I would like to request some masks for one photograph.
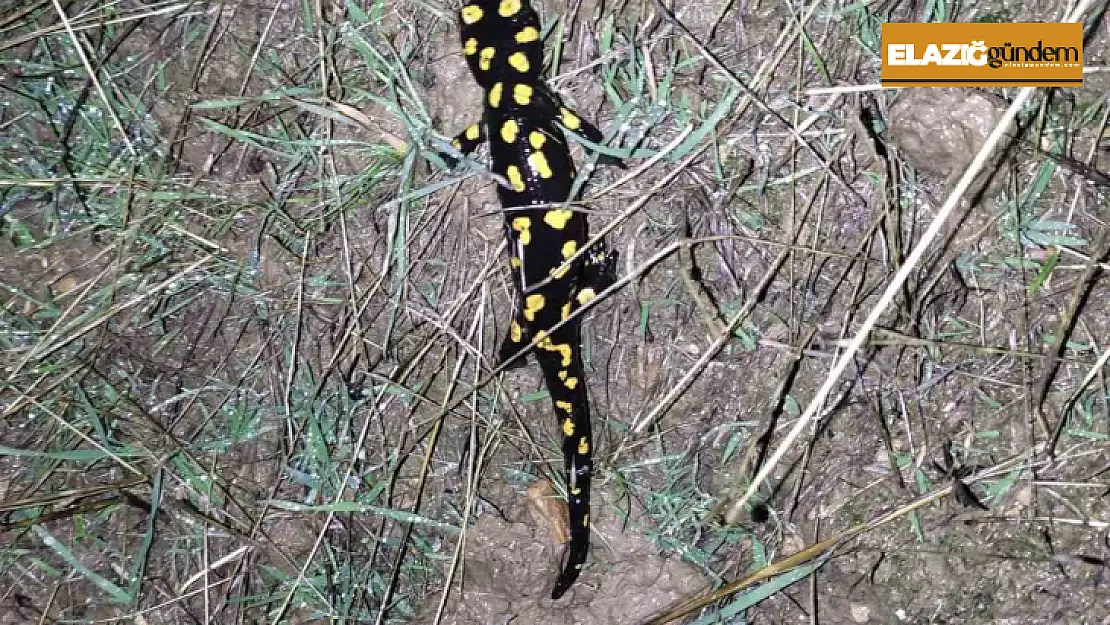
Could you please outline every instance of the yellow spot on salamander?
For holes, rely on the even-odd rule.
[[[576,253],[577,249],[577,242],[573,240],[569,240],[562,245],[561,252],[564,259],[568,259]]]
[[[521,10],[521,0],[501,0],[499,8],[499,15],[502,17],[511,17]]]
[[[527,56],[522,52],[518,51],[509,56],[508,61],[510,66],[521,73],[528,73],[530,66]]]
[[[563,305],[561,312],[561,319],[563,320],[567,319],[570,315],[572,311],[572,306],[571,302],[568,302]],[[565,376],[561,375],[560,378],[565,378]],[[562,374],[566,372],[560,372]]]
[[[565,370],[561,370],[558,372],[558,376],[560,380],[565,380],[568,374],[569,373]]]
[[[544,217],[544,222],[554,229],[559,230],[564,229],[567,223],[574,213],[569,209],[555,209],[547,212]]]
[[[589,521],[589,515],[587,514],[585,515],[584,515],[582,523],[583,527],[588,527]],[[582,564],[579,564],[578,567],[581,568]]]
[[[567,418],[563,421],[562,428],[563,432],[565,436],[569,437],[574,435],[575,428],[574,427],[574,423],[571,418]]]
[[[528,245],[531,237],[530,231],[531,223],[531,219],[528,217],[517,217],[512,220],[511,225],[512,229],[519,233],[519,239],[522,245]],[[510,166],[510,169],[515,169],[514,166]]]
[[[481,8],[475,5],[469,5],[463,7],[460,12],[461,18],[464,24],[469,25],[476,23],[483,17],[483,12]]]
[[[570,494],[573,495],[577,495],[581,494],[581,489],[577,487],[574,487],[570,489]]]
[[[490,88],[488,96],[488,102],[491,107],[495,108],[499,107],[501,101],[503,86],[501,82],[497,82]]]
[[[472,124],[466,128],[464,132],[464,135],[467,140],[472,141],[478,140],[480,136],[480,129],[478,124]]]
[[[496,53],[495,49],[492,47],[486,47],[480,51],[478,64],[479,68],[484,71],[489,71],[491,63]]]
[[[540,348],[547,349],[550,344],[550,338],[548,338],[546,330],[540,330],[535,333],[535,340],[537,344]]]
[[[546,158],[542,152],[534,152],[528,156],[528,162],[532,170],[542,178],[544,179],[548,179],[552,177],[553,173]]]
[[[551,351],[556,351],[560,353],[562,357],[562,367],[569,367],[572,361],[572,356],[573,352],[571,346],[567,344],[557,344],[552,346]]]
[[[559,400],[554,403],[556,407],[565,411],[568,413],[571,413],[573,409],[573,405],[569,402],[563,400]]]
[[[461,151],[463,146],[462,145],[461,141],[456,138],[452,140],[451,144],[456,150],[460,150]]]
[[[575,389],[578,383],[578,379],[575,377],[568,377],[564,382],[567,388],[571,390]],[[585,453],[583,452],[580,451],[580,453]]]
[[[523,336],[523,331],[520,325],[514,320],[510,324],[510,338],[512,342],[517,343],[521,343]]]
[[[477,39],[472,37],[468,39],[464,44],[463,50],[465,55],[473,55],[477,53],[478,43]]]
[[[578,446],[577,450],[578,454],[583,455],[587,454],[589,451],[589,445],[585,437],[581,437]]]
[[[569,130],[576,131],[581,128],[581,119],[571,111],[564,107],[560,107],[560,116],[563,123]]]
[[[516,42],[521,44],[530,43],[538,40],[540,33],[534,26],[526,26],[516,33],[515,38]]]
[[[509,165],[506,169],[506,176],[508,179],[513,190],[517,192],[523,192],[525,188],[525,184],[522,177],[520,170],[516,165]],[[522,240],[523,245],[528,243]]]
[[[549,271],[549,275],[555,279],[560,280],[566,276],[569,270],[569,267],[561,265],[554,268]]]
[[[519,127],[516,121],[512,119],[505,121],[501,128],[500,135],[505,142],[510,144],[515,142],[519,131]]]
[[[513,269],[518,269],[522,266],[522,262],[520,258],[513,255],[510,259],[510,264]]]
[[[524,106],[530,104],[534,90],[531,85],[520,83],[522,84],[516,84],[513,89],[513,100],[519,105]]]
[[[596,293],[594,289],[590,288],[584,288],[577,294],[577,298],[580,304],[584,305],[596,297]]]
[[[535,320],[535,314],[544,308],[545,302],[545,297],[541,294],[531,294],[526,297],[525,302],[525,307],[523,313],[526,320],[531,321]]]
[[[531,131],[529,134],[529,142],[534,150],[540,150],[546,141],[546,136],[542,133],[538,131]]]

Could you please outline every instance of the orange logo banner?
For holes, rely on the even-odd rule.
[[[883,23],[882,28],[882,86],[1053,86],[1082,87],[1082,23]]]

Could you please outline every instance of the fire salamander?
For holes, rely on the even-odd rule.
[[[469,126],[451,142],[462,154],[469,154],[483,143],[489,142],[493,172],[504,178],[497,191],[505,213],[505,232],[510,245],[510,261],[518,294],[515,312],[498,356],[503,364],[535,340],[534,353],[544,374],[562,435],[569,502],[571,537],[569,555],[550,596],[558,600],[578,578],[587,556],[589,536],[589,496],[592,461],[591,425],[580,345],[580,326],[577,319],[555,330],[550,329],[612,283],[615,253],[587,252],[567,266],[562,266],[589,240],[586,216],[566,207],[576,173],[563,130],[600,144],[603,138],[599,130],[562,104],[541,79],[543,56],[539,16],[525,0],[470,0],[460,11],[462,49],[470,70],[484,92],[483,120]],[[511,367],[524,365],[521,357]],[[612,158],[601,161],[619,165]]]

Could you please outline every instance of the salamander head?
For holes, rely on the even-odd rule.
[[[543,56],[543,44],[540,38],[540,26],[538,14],[527,0],[469,0],[459,11],[464,56],[477,82],[487,91],[495,82],[522,83],[534,83],[538,81],[542,70]]]

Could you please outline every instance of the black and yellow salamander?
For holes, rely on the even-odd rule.
[[[588,240],[587,220],[582,213],[566,207],[576,175],[564,130],[599,144],[602,140],[601,132],[565,106],[542,80],[543,53],[539,17],[533,7],[523,0],[472,0],[459,11],[464,56],[473,75],[484,91],[483,119],[470,125],[453,140],[452,145],[465,155],[487,141],[490,147],[493,172],[505,179],[496,189],[505,214],[505,226],[518,302],[498,358],[504,363],[535,340],[534,353],[543,371],[562,435],[571,528],[569,555],[550,596],[558,600],[577,579],[587,557],[589,537],[589,497],[592,462],[591,426],[577,318],[557,329],[550,329],[612,283],[614,255],[600,251],[582,254],[571,264],[563,266]],[[523,365],[522,357],[513,366]]]

